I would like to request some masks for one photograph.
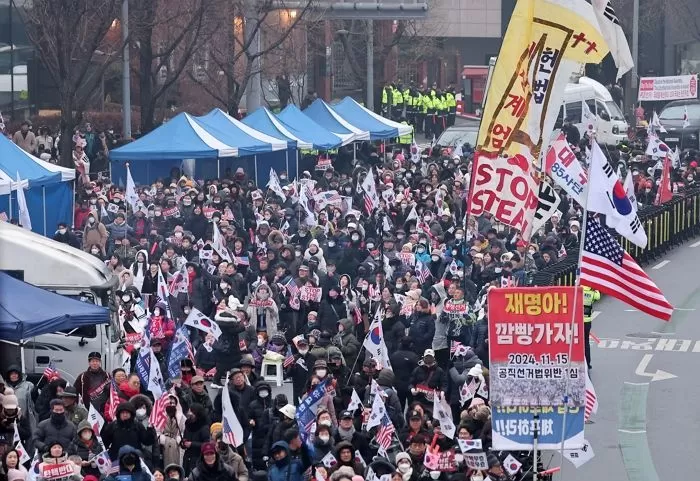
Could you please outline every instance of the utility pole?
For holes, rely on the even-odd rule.
[[[127,41],[129,35],[128,28],[129,6],[129,0],[122,0],[122,7],[121,17],[122,39],[124,41],[123,58],[122,85],[122,96],[123,114],[122,137],[125,139],[130,139],[132,134],[131,129],[131,112],[130,89],[130,73],[129,44]]]
[[[632,38],[632,53],[634,64],[631,73],[630,79],[631,83],[631,87],[628,92],[628,98],[630,99],[631,119],[635,119],[635,104],[634,100],[638,87],[638,79],[639,41],[639,0],[633,0],[633,15]]]
[[[14,120],[14,110],[15,106],[14,97],[14,52],[13,29],[13,6],[14,0],[10,0],[9,5],[9,28],[8,28],[10,48],[10,84],[11,90],[10,111],[10,115],[12,120]]]
[[[367,90],[366,101],[367,103],[366,108],[374,112],[374,64],[373,66],[374,58],[374,37],[373,20],[368,18],[367,23],[368,38],[367,39],[367,59],[366,78]]]

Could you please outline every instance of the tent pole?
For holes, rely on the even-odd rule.
[[[295,178],[298,178],[299,176],[299,171],[298,173],[299,167],[299,160],[300,154],[299,149],[297,149],[296,154],[296,171]],[[289,176],[289,171],[288,174]]]
[[[13,217],[12,208],[12,189],[10,185],[9,200],[9,218],[11,221]]]
[[[217,157],[217,178],[219,179],[221,178],[220,171],[220,158]]]
[[[43,235],[46,236],[46,203],[45,190],[45,186],[42,186],[43,208]],[[74,218],[74,210],[71,214],[72,218]],[[73,224],[73,220],[71,223],[72,228],[74,227]],[[75,197],[74,195],[73,198]]]
[[[285,151],[286,161],[286,170],[288,177],[289,175],[289,148]]]
[[[357,158],[356,155],[356,144],[357,143],[353,142],[353,159],[356,163]]]
[[[71,223],[71,228],[74,229],[75,227],[74,223],[75,217],[75,201],[77,185],[77,181],[75,178],[74,181],[73,185],[74,189],[72,193],[72,202]],[[111,181],[111,171],[110,173],[110,183]]]
[[[258,172],[257,159],[257,155],[254,155],[254,171],[255,181],[256,187],[258,184]]]

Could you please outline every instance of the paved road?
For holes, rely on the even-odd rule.
[[[595,452],[595,458],[577,470],[567,461],[561,461],[557,452],[551,462],[550,467],[562,465],[562,473],[555,478],[570,481],[613,480],[648,481],[697,479],[698,447],[700,443],[700,412],[697,408],[700,391],[698,376],[700,369],[700,323],[697,318],[700,308],[700,240],[693,239],[645,268],[676,308],[671,321],[666,323],[636,311],[613,298],[605,298],[593,308],[599,312],[593,322],[593,331],[602,341],[592,349],[592,365],[591,377],[596,389],[600,405],[598,414],[593,416],[594,423],[586,426],[586,437]],[[545,454],[545,462],[553,455]],[[650,376],[637,375],[636,371]]]

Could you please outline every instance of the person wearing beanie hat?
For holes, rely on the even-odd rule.
[[[395,462],[398,471],[401,475],[403,481],[412,481],[413,471],[413,463],[411,457],[408,453],[404,452],[399,452],[395,457]]]
[[[100,352],[91,352],[88,356],[88,369],[78,375],[73,385],[78,393],[82,398],[84,404],[88,407],[88,402],[92,404],[100,412],[104,412],[104,407],[109,395],[109,375],[102,367],[102,357]]]
[[[51,466],[65,463],[68,461],[67,454],[67,447],[71,445],[59,440],[52,440],[47,443],[47,449],[42,457],[42,461],[39,466],[39,472],[43,473],[45,469],[50,469]],[[82,481],[83,478],[78,471],[66,477],[67,481]],[[38,481],[46,481],[43,476],[39,475],[37,478]]]
[[[80,457],[82,461],[82,470],[83,474],[88,474],[100,477],[100,473],[98,468],[90,462],[94,456],[98,455],[103,450],[94,433],[91,425],[86,419],[77,426],[77,436],[73,444],[73,449],[76,455]]]
[[[215,422],[210,427],[210,431],[212,442],[216,447],[216,452],[221,462],[225,465],[231,467],[238,481],[248,481],[249,477],[249,473],[244,460],[241,455],[237,453],[233,447],[223,441],[223,423]]]

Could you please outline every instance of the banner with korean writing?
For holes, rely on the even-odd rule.
[[[539,408],[522,406],[524,407],[493,407],[492,412],[492,449],[497,450],[532,450],[535,430],[537,431],[538,441],[538,449],[545,450],[559,450],[561,446],[562,429],[564,425],[564,418],[565,406]],[[584,407],[571,407],[566,415],[566,427],[564,431],[564,449],[580,449],[584,444]]]
[[[470,213],[475,216],[488,211],[498,220],[521,231],[524,239],[528,241],[532,228],[532,218],[537,207],[537,180],[534,176],[536,166],[540,166],[540,154],[549,142],[561,104],[564,90],[573,73],[581,70],[583,63],[600,63],[609,51],[591,5],[586,2],[572,2],[564,0],[519,0],[516,5],[503,41],[488,91],[478,138],[471,192]],[[490,171],[482,166],[487,163],[496,164]],[[498,179],[498,186],[493,185],[494,179]]]
[[[638,101],[661,101],[685,99],[694,99],[698,97],[698,83],[696,73],[690,75],[655,77],[641,77],[639,85]]]
[[[488,294],[488,313],[490,372],[490,402],[496,406],[557,406],[563,404],[566,397],[571,406],[585,406],[585,370],[583,312],[583,294],[579,287],[579,293],[575,296],[576,287],[514,287],[491,289]]]

